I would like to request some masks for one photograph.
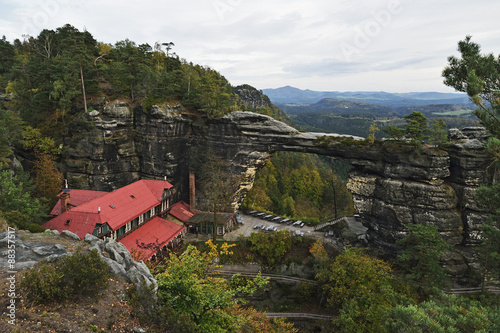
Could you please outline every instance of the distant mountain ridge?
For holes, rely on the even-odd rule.
[[[303,90],[289,86],[272,89],[263,89],[264,94],[268,96],[273,103],[284,104],[314,104],[325,98],[330,98],[342,100],[362,102],[382,106],[394,108],[399,107],[418,106],[432,104],[451,104],[466,105],[470,104],[469,98],[466,94],[460,93],[419,92],[401,93],[396,93],[361,91],[348,92]]]
[[[320,114],[325,113],[334,114],[345,117],[359,117],[374,118],[372,119],[383,117],[394,117],[398,116],[394,110],[386,106],[376,105],[358,101],[341,100],[332,98],[324,98],[318,102],[307,105],[299,105],[287,103],[282,103],[284,104],[277,103],[278,107],[290,116],[307,113],[316,114]]]

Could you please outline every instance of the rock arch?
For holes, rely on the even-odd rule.
[[[268,116],[247,112],[234,112],[220,119],[204,119],[198,116],[190,115],[180,106],[154,107],[146,112],[140,105],[131,111],[126,104],[115,102],[102,106],[101,111],[94,111],[88,115],[95,127],[81,129],[77,128],[65,142],[67,157],[64,162],[70,182],[75,187],[109,190],[125,185],[139,178],[158,178],[166,175],[177,187],[179,193],[187,193],[188,181],[187,172],[191,153],[200,147],[211,147],[216,154],[231,162],[232,172],[243,175],[245,179],[238,190],[240,201],[251,187],[256,173],[276,151],[292,151],[330,156],[351,164],[354,168],[350,176],[348,187],[353,195],[355,207],[366,219],[371,231],[383,241],[392,242],[403,235],[405,223],[436,224],[447,241],[453,244],[473,244],[476,240],[479,228],[487,213],[474,200],[473,193],[478,186],[490,183],[492,175],[488,172],[489,158],[482,145],[488,136],[482,128],[454,130],[450,133],[453,143],[445,152],[428,149],[419,153],[389,151],[380,146],[364,144],[362,138],[327,134],[334,139],[320,141],[325,134],[301,132]]]

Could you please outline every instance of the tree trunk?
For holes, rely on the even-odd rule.
[[[87,109],[86,94],[85,90],[84,81],[82,65],[80,64],[81,83],[82,87],[83,99],[84,103],[84,107],[85,113],[87,113]]]
[[[217,218],[216,205],[214,201],[213,206],[214,215],[213,238],[213,243],[216,244],[217,234]]]

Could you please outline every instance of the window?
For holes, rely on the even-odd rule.
[[[132,228],[133,228],[137,227],[139,222],[139,218],[138,217],[133,220],[132,221]]]
[[[150,211],[148,211],[144,214],[145,216],[145,220],[148,220],[150,217]]]
[[[139,224],[143,223],[144,221],[144,215],[140,215],[139,218]]]
[[[127,227],[123,226],[122,227],[118,229],[117,233],[117,237],[119,237],[125,234],[125,228]]]
[[[150,210],[150,214],[152,217],[155,216],[155,208],[153,208]]]

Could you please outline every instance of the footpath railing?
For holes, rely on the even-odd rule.
[[[275,280],[294,282],[300,282],[312,284],[318,284],[318,282],[313,280],[282,275],[265,274],[261,274],[262,277],[266,277]],[[255,278],[257,275],[257,273],[239,272],[231,271],[215,270],[210,272],[213,274],[217,274],[225,276],[231,276],[235,274],[239,274],[243,277],[250,277]]]
[[[334,220],[325,222],[318,225],[314,226],[314,230],[317,231],[327,226],[329,226],[337,224],[338,222],[345,221],[347,224],[348,222],[346,215],[341,217]]]
[[[448,290],[443,291],[448,294],[455,294],[459,295],[468,294],[477,294],[482,292],[484,288],[480,287],[471,287],[467,288],[452,288]],[[499,295],[500,293],[500,289],[499,287],[489,286],[485,286],[484,289],[485,290],[494,294]]]
[[[273,318],[298,318],[315,319],[328,320],[332,320],[333,318],[332,316],[315,314],[309,313],[275,313],[267,312],[264,314],[268,317]]]

